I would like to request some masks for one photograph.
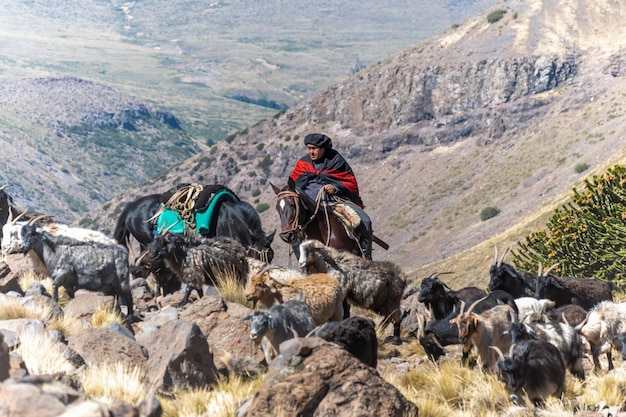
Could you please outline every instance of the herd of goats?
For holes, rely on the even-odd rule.
[[[208,238],[194,234],[158,233],[142,258],[130,264],[127,242],[118,242],[97,231],[60,224],[47,217],[17,210],[2,186],[0,190],[0,237],[3,257],[13,253],[29,254],[43,265],[45,274],[53,279],[53,299],[58,301],[58,288],[63,287],[71,298],[78,288],[116,295],[120,303],[125,305],[128,319],[139,319],[133,309],[130,278],[152,273],[163,295],[186,288],[181,305],[188,303],[191,291],[196,290],[201,297],[204,285],[216,285],[224,274],[234,277],[245,286],[245,297],[255,308],[258,302],[266,308],[241,319],[250,322],[250,337],[260,345],[268,364],[279,352],[280,343],[295,336],[315,335],[336,342],[368,365],[376,367],[378,344],[373,320],[359,316],[349,317],[349,304],[371,310],[393,323],[392,343],[400,343],[401,324],[412,317],[418,324],[410,335],[417,336],[427,355],[435,362],[446,353],[446,346],[461,345],[464,363],[473,347],[484,370],[496,373],[511,395],[511,400],[520,402],[524,392],[536,404],[541,404],[549,396],[559,397],[565,390],[566,370],[579,379],[584,379],[583,356],[590,352],[596,371],[601,368],[599,357],[606,354],[609,369],[613,368],[612,349],[617,348],[626,361],[626,303],[613,303],[614,285],[600,280],[555,277],[549,269],[535,273],[521,271],[504,262],[506,251],[499,258],[497,249],[487,291],[473,286],[453,291],[435,274],[423,279],[419,290],[408,284],[400,272],[390,264],[369,260],[327,246],[317,240],[305,240],[300,244],[298,262],[300,269],[285,268],[248,256],[248,249],[234,239],[223,237]]]

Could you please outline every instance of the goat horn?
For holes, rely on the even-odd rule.
[[[134,264],[136,265],[140,265],[144,258],[149,255],[149,252],[150,251],[146,250],[136,259]]]
[[[2,191],[11,186],[10,184],[6,184],[0,187],[0,191]]]
[[[471,313],[471,312],[476,305],[484,300],[489,296],[487,295],[477,300],[473,303],[470,306],[467,311],[468,314]]]
[[[493,349],[497,353],[499,358],[501,361],[505,361],[505,359],[504,355],[500,349],[496,346],[489,346],[489,348]]]
[[[494,260],[494,264],[496,264],[496,266],[500,266],[498,264],[498,248],[496,244],[495,246],[495,251]]]
[[[542,276],[548,276],[551,271],[558,266],[559,266],[559,263],[556,263],[547,269],[547,270],[543,272]]]
[[[504,259],[510,250],[511,248],[511,246],[510,246],[506,248],[506,249],[500,258],[497,264],[500,266],[504,260]]]
[[[169,230],[170,230],[178,223],[172,223],[174,224],[170,225],[164,230],[159,231],[159,234],[165,234],[169,232]]]
[[[29,225],[33,225],[39,221],[40,220],[44,218],[49,217],[48,215],[39,215],[29,220],[27,224]]]

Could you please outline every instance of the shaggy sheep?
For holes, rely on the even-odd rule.
[[[345,293],[346,299],[352,304],[369,309],[390,319],[394,324],[394,332],[391,340],[395,343],[400,343],[400,332],[401,316],[400,303],[407,284],[404,278],[391,267],[383,263],[368,260],[347,252],[343,252],[325,245],[321,242],[314,240],[307,240],[300,244],[299,266],[311,273],[328,273],[338,278]]]
[[[292,279],[281,282],[273,278],[268,270],[259,274],[251,277],[245,291],[246,300],[253,302],[253,308],[260,301],[267,309],[276,303],[284,303],[285,301],[297,299],[303,294],[304,300],[310,309],[316,324],[320,325],[329,321],[340,321],[343,317],[343,310],[342,303],[344,299],[343,291],[337,278],[327,274],[314,274],[298,279]]]

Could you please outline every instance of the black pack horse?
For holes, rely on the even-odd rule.
[[[341,220],[323,206],[318,204],[303,193],[296,189],[294,182],[290,179],[287,186],[281,189],[273,184],[270,184],[277,196],[276,209],[280,217],[281,227],[280,238],[289,244],[297,257],[299,257],[299,244],[306,239],[313,239],[318,240],[329,246],[339,250],[345,250],[359,256],[363,255],[357,240],[349,235]]]
[[[256,210],[248,203],[236,198],[222,201],[217,210],[217,216],[215,224],[215,232],[206,237],[224,236],[234,239],[248,249],[248,256],[270,263],[275,253],[271,247],[274,236],[274,232],[268,235],[263,231],[260,217]],[[113,236],[120,244],[126,244],[131,235],[139,242],[141,252],[145,252],[149,244],[153,241],[156,227],[154,223],[149,220],[161,209],[164,194],[153,194],[141,197],[134,201],[127,203],[118,219]]]

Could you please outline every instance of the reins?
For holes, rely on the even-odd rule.
[[[294,198],[296,212],[293,220],[290,225],[289,229],[282,230],[279,234],[283,235],[292,232],[305,234],[304,235],[306,239],[306,233],[304,233],[304,229],[309,225],[316,216],[319,211],[325,192],[323,188],[317,193],[315,209],[306,222],[302,225],[299,224],[300,210],[300,196],[297,192],[289,190],[282,191],[277,195],[277,199],[279,200],[290,197]],[[325,240],[325,244],[328,245],[331,233],[330,220],[328,211],[328,207],[324,207],[324,212],[327,229],[327,236]]]

